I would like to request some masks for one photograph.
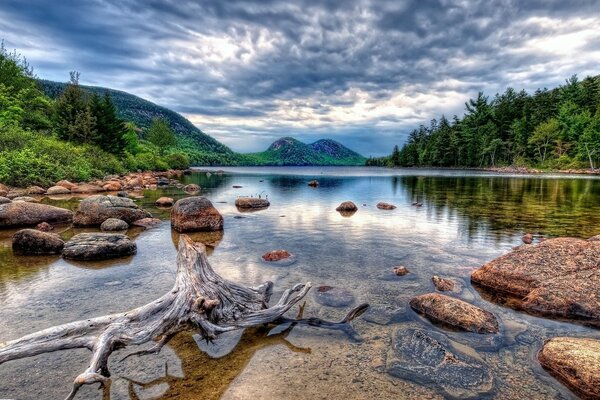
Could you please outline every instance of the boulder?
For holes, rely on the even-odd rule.
[[[267,253],[266,253],[262,256],[263,260],[268,261],[279,261],[285,259],[286,259],[292,256],[293,255],[286,250],[274,250]]]
[[[38,202],[38,200],[34,198],[27,196],[20,196],[12,199],[13,202]]]
[[[194,193],[200,191],[200,186],[196,184],[189,184],[183,187],[184,191],[188,192],[189,193]]]
[[[100,225],[100,229],[103,231],[121,231],[126,230],[130,227],[129,226],[126,222],[120,219],[116,218],[108,218]]]
[[[24,229],[16,232],[12,237],[12,249],[16,254],[27,255],[46,255],[59,254],[63,251],[64,244],[63,240],[56,234],[44,232],[34,229]]]
[[[172,228],[179,232],[204,231],[214,231],[223,229],[223,217],[219,212],[207,198],[199,196],[194,196],[178,200],[173,207],[171,211],[171,224]]]
[[[170,182],[169,178],[161,177],[157,179],[157,183],[156,183],[158,187],[164,187],[169,186]]]
[[[238,197],[235,202],[236,207],[240,209],[261,209],[266,208],[270,206],[270,202],[266,199],[250,197]]]
[[[484,334],[491,334],[499,332],[498,322],[495,316],[489,312],[459,299],[436,293],[430,293],[418,296],[410,300],[409,305],[416,311],[422,314],[433,321],[442,323],[466,331]]]
[[[358,208],[353,202],[349,201],[346,201],[342,203],[336,208],[336,211],[341,212],[354,212],[358,210]]]
[[[388,354],[386,364],[386,372],[395,377],[419,383],[426,386],[432,386],[444,392],[444,397],[460,399],[473,398],[486,398],[486,395],[494,389],[494,378],[490,370],[480,357],[473,357],[474,351],[470,348],[464,352],[459,352],[453,348],[450,340],[444,335],[438,332],[427,331],[417,328],[410,327],[408,328],[401,328],[394,332],[392,338],[392,347]]]
[[[44,204],[25,202],[12,202],[0,205],[0,228],[16,227],[21,226],[36,225],[42,222],[55,223],[68,223],[72,221],[73,217],[73,213],[69,210]]]
[[[174,202],[174,201],[172,198],[168,197],[160,197],[160,198],[156,200],[155,205],[159,207],[169,207],[173,206]]]
[[[135,221],[130,225],[142,227],[147,229],[152,227],[158,224],[160,224],[161,220],[157,218],[144,218]]]
[[[349,305],[353,303],[355,299],[353,293],[347,289],[341,288],[324,285],[316,288],[315,293],[315,298],[318,303],[326,306],[333,307],[344,307]]]
[[[375,206],[379,209],[386,210],[392,210],[396,208],[396,206],[392,204],[384,202],[380,202]]]
[[[117,218],[129,223],[144,218],[153,217],[150,213],[138,207],[131,199],[113,196],[93,195],[81,201],[75,213],[73,221],[75,226],[97,226],[101,224],[109,218]]]
[[[104,191],[119,191],[122,189],[122,185],[120,182],[116,181],[110,181],[105,184],[102,187]]]
[[[508,304],[529,312],[546,316],[581,321],[600,328],[600,241],[591,239],[587,240],[572,238],[556,238],[546,240],[538,244],[521,246],[509,253],[486,264],[472,273],[471,280],[482,289],[492,293],[494,301],[504,301],[503,296],[513,298]]]
[[[0,184],[0,192],[4,192],[7,193],[9,192],[9,188],[5,185],[1,183]]]
[[[316,180],[312,180],[308,182],[308,186],[313,187],[317,187],[319,186],[319,182]]]
[[[27,194],[32,195],[42,195],[46,193],[46,190],[38,186],[32,186],[27,189]]]
[[[61,180],[54,185],[59,186],[60,186],[65,188],[71,190],[77,187],[77,185],[67,180]]]
[[[455,283],[452,279],[442,278],[436,275],[434,275],[431,280],[437,290],[442,291],[453,291],[455,288]]]
[[[0,205],[10,203],[11,201],[11,200],[5,197],[0,196]]]
[[[60,186],[56,185],[58,186],[53,186],[49,188],[46,192],[47,195],[55,195],[70,194],[71,192],[70,190],[62,186]]]
[[[37,224],[35,228],[36,229],[43,232],[48,232],[54,229],[54,227],[46,222],[42,222],[38,224]]]
[[[402,266],[397,266],[393,268],[393,272],[398,276],[403,276],[409,273],[409,271],[406,267]]]
[[[538,358],[542,366],[561,382],[570,388],[583,399],[600,399],[600,340],[588,338],[557,337],[546,341],[542,348],[538,354]]]
[[[103,188],[97,185],[91,184],[80,184],[82,185],[77,185],[71,189],[72,194],[73,193],[94,193],[103,192],[104,190]]]
[[[531,244],[533,241],[533,235],[530,233],[526,233],[522,238],[522,242],[526,244]]]
[[[64,245],[63,256],[66,259],[81,260],[101,260],[122,257],[132,255],[136,253],[136,244],[123,234],[95,233],[82,233],[74,236]]]
[[[22,189],[12,189],[4,196],[10,199],[13,199],[19,197],[23,197],[27,196],[27,194],[26,190]]]

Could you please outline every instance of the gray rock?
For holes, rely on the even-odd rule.
[[[328,286],[318,286],[315,291],[315,298],[318,303],[326,306],[335,307],[344,307],[349,305],[353,303],[355,299],[353,294],[348,290],[343,288]]]
[[[44,232],[34,229],[24,229],[15,233],[12,238],[12,249],[16,254],[27,255],[46,255],[59,254],[63,251],[64,244],[63,240],[56,234]]]
[[[116,218],[109,218],[102,223],[100,227],[101,231],[123,231],[128,229],[129,225],[124,221],[120,219]]]
[[[480,398],[494,388],[494,379],[486,365],[480,360],[452,349],[450,342],[444,335],[436,332],[426,332],[420,329],[411,327],[398,329],[392,336],[392,348],[388,353],[386,369],[390,375],[400,378],[415,381],[424,385],[434,385],[444,393],[445,397],[456,398]]]
[[[82,233],[72,237],[64,246],[63,255],[64,259],[83,260],[100,260],[116,258],[132,255],[136,253],[136,244],[123,234],[95,233]]]
[[[139,219],[153,217],[150,213],[140,208],[131,199],[107,195],[93,195],[81,201],[73,219],[74,226],[97,226],[101,224],[106,220],[110,218],[117,218],[122,220],[129,224]]]

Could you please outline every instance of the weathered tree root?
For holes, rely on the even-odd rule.
[[[112,352],[130,345],[139,345],[153,340],[157,342],[151,349],[133,354],[146,354],[157,353],[178,332],[188,329],[195,329],[207,340],[212,340],[224,332],[267,324],[289,322],[327,328],[344,328],[348,322],[362,314],[368,308],[368,304],[362,304],[350,311],[344,319],[338,322],[323,321],[317,318],[295,319],[283,317],[285,313],[305,296],[311,287],[310,283],[296,285],[283,293],[278,303],[268,308],[273,284],[269,281],[256,288],[248,288],[223,279],[209,265],[204,245],[193,242],[187,235],[182,235],[179,242],[176,280],[173,289],[158,299],[143,306],[124,313],[108,315],[49,328],[0,345],[0,363],[55,351],[79,348],[86,348],[93,352],[89,367],[75,379],[72,390],[66,399],[72,399],[82,385],[98,383],[102,386],[110,384],[108,365],[108,359]]]

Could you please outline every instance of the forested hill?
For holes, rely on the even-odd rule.
[[[272,143],[265,152],[247,154],[243,155],[243,163],[249,165],[271,165],[292,166],[315,165],[323,166],[328,165],[341,165],[345,166],[358,165],[364,165],[366,158],[337,142],[330,139],[322,139],[310,144],[306,144],[298,140],[291,137],[284,137]]]
[[[116,106],[119,117],[125,120],[133,122],[136,126],[145,130],[149,128],[153,119],[159,118],[165,120],[177,136],[190,139],[190,145],[196,147],[198,151],[210,153],[230,154],[234,153],[229,148],[203,132],[195,126],[188,120],[179,114],[171,110],[126,92],[102,87],[88,86],[80,85],[81,88],[91,93],[96,93],[101,96],[106,92],[110,95],[111,99]],[[57,82],[45,80],[39,80],[44,93],[49,97],[53,99],[58,98],[65,89],[68,83]]]
[[[497,94],[491,99],[482,93],[465,103],[466,111],[462,118],[455,116],[450,120],[443,116],[438,120],[434,118],[428,126],[422,125],[411,132],[407,141],[401,149],[396,146],[391,156],[366,160],[368,165],[402,166],[464,167],[525,166],[552,169],[598,168],[600,164],[600,75],[580,80],[574,75],[561,86],[550,90],[543,88],[529,94],[523,90],[518,92],[510,88],[501,94]]]

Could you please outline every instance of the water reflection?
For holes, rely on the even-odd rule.
[[[247,393],[285,393],[280,397],[417,398],[438,396],[431,388],[388,377],[376,361],[386,355],[393,330],[408,323],[445,332],[488,362],[498,379],[496,398],[568,397],[556,382],[534,367],[530,355],[546,338],[562,334],[598,335],[588,328],[539,318],[488,302],[468,283],[471,268],[509,251],[527,230],[545,236],[571,235],[585,238],[600,233],[600,180],[572,178],[509,177],[486,174],[430,173],[402,173],[367,169],[293,169],[282,168],[219,174],[196,173],[182,178],[182,184],[196,183],[226,219],[224,232],[195,232],[192,239],[208,246],[211,264],[225,278],[253,286],[272,279],[277,291],[303,281],[351,290],[356,303],[368,302],[399,313],[394,318],[376,314],[369,319],[387,323],[379,325],[362,319],[354,324],[365,341],[361,344],[350,343],[346,337],[312,329],[300,329],[272,335],[261,329],[246,331],[233,351],[214,359],[201,351],[189,332],[178,335],[159,358],[130,359],[123,366],[114,358],[115,380],[108,396],[114,399],[141,398],[241,398]],[[158,209],[153,204],[161,195],[179,199],[188,195],[178,187],[146,191],[134,201],[164,222],[148,230],[130,229],[128,234],[137,241],[138,253],[131,258],[74,265],[57,257],[26,257],[13,255],[9,244],[13,231],[0,231],[0,321],[0,342],[52,325],[129,309],[149,302],[173,287],[178,234],[169,228],[169,209]],[[505,327],[494,343],[476,343],[480,339],[450,332],[413,314],[406,304],[412,296],[432,291],[431,275],[452,278],[463,283],[459,297],[494,312]],[[59,398],[88,360],[89,353],[64,352],[0,365],[0,398]],[[268,196],[271,207],[252,213],[239,213],[234,203],[237,196]],[[296,262],[287,266],[262,262],[261,255],[277,248],[293,252]],[[308,314],[335,320],[341,310],[319,305],[311,294],[306,298]],[[359,210],[347,219],[334,209],[347,199],[358,205]],[[81,198],[42,199],[42,201],[75,210]],[[412,273],[404,277],[394,276],[392,266],[406,265]],[[58,228],[54,230],[65,239],[83,230]],[[382,200],[398,207],[384,212],[374,206]],[[82,398],[100,399],[103,393],[89,389]],[[312,352],[295,358],[296,350],[312,348]],[[313,178],[320,182],[316,189],[307,185]],[[329,381],[323,371],[338,375]],[[164,361],[169,362],[169,374],[164,373]],[[36,386],[43,381],[43,395]],[[293,351],[277,351],[282,345]],[[411,205],[418,200],[423,207]]]

